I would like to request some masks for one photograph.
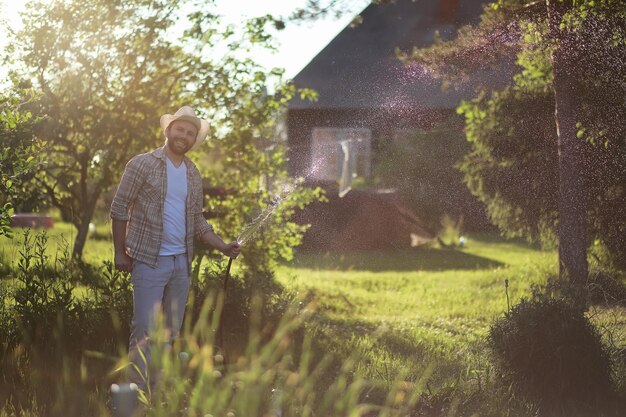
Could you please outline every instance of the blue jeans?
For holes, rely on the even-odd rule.
[[[145,390],[150,380],[149,372],[151,335],[153,334],[158,314],[162,312],[166,333],[166,343],[171,344],[179,334],[184,316],[190,282],[186,253],[181,255],[159,256],[156,268],[139,261],[134,262],[131,275],[133,287],[133,301],[134,305],[129,346],[129,359],[137,367],[131,366],[129,374],[130,380],[136,383],[138,387]]]

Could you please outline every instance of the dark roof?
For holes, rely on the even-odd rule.
[[[294,79],[295,86],[311,88],[319,93],[318,101],[312,102],[294,99],[288,107],[292,109],[384,108],[401,111],[405,108],[448,109],[456,107],[463,98],[474,97],[474,88],[470,83],[457,90],[442,92],[439,82],[422,71],[403,66],[395,54],[395,49],[410,50],[412,46],[425,47],[431,45],[437,31],[444,40],[453,37],[460,26],[479,21],[484,0],[397,0],[381,4],[371,4],[361,13],[362,23],[354,27],[348,26],[332,40]],[[453,5],[453,15],[442,13],[442,8]],[[494,74],[481,74],[478,78],[487,79]]]

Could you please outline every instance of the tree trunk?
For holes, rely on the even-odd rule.
[[[567,31],[559,28],[563,15],[572,4],[568,1],[548,0],[548,14],[550,25],[550,32],[555,42],[555,47],[552,55],[553,85],[555,97],[555,120],[558,139],[559,184],[559,275],[563,278],[568,278],[575,287],[580,288],[586,283],[588,272],[587,253],[587,197],[585,189],[585,176],[583,158],[584,142],[576,137],[577,129],[576,124],[579,110],[578,103],[578,83],[574,75],[569,71],[576,63],[571,61],[568,48],[575,47],[568,42]]]
[[[74,259],[81,260],[83,252],[86,242],[89,230],[89,225],[93,217],[98,199],[101,193],[99,191],[95,191],[91,196],[84,208],[84,210],[80,219],[80,222],[77,226],[77,235],[75,239],[73,251],[72,255]]]

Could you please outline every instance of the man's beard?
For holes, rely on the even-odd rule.
[[[180,138],[173,137],[175,138],[168,138],[167,145],[171,152],[177,155],[183,155],[189,151],[193,145],[188,144],[187,140]]]

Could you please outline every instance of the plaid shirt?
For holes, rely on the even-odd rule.
[[[159,148],[152,152],[135,156],[128,162],[111,206],[110,217],[115,220],[127,221],[127,230],[125,243],[127,254],[132,258],[156,267],[163,236],[163,210],[167,187],[165,149]],[[205,233],[212,230],[212,226],[207,223],[202,214],[203,200],[201,177],[195,165],[185,156],[184,161],[187,168],[188,191],[186,203],[186,245],[188,262],[190,266],[194,238],[199,238]]]

